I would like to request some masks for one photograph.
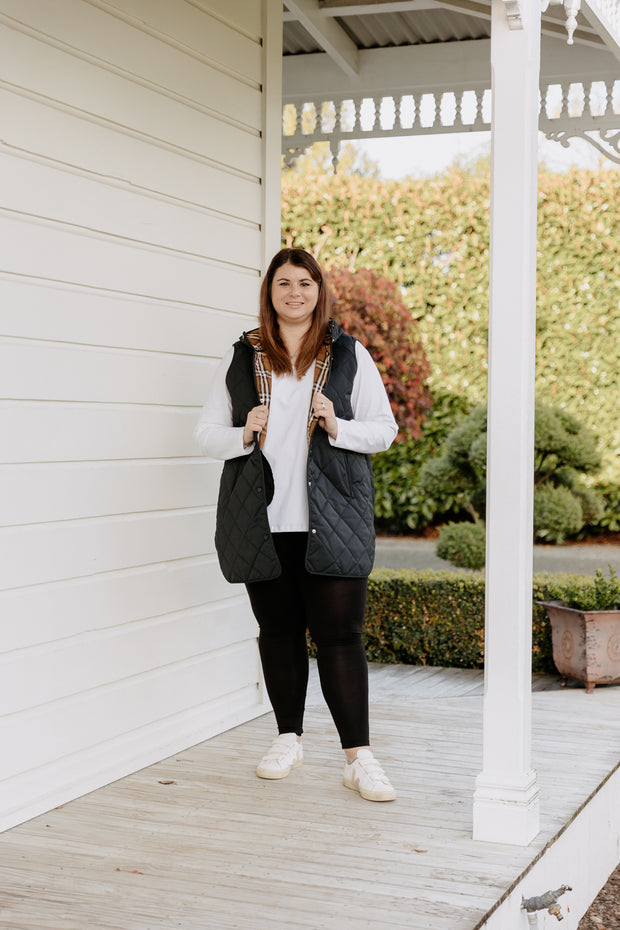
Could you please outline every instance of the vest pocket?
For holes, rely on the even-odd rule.
[[[333,487],[339,494],[347,498],[351,498],[354,490],[353,474],[350,463],[348,451],[332,447],[330,456],[321,466],[321,471],[323,476]]]

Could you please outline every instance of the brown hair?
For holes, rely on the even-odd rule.
[[[313,279],[319,286],[319,291],[317,303],[310,326],[303,339],[298,352],[295,369],[297,378],[301,379],[313,363],[324,340],[330,312],[330,294],[321,267],[311,254],[300,248],[286,248],[279,251],[273,258],[261,285],[259,319],[262,345],[271,363],[273,372],[277,374],[293,374],[293,365],[288,351],[281,338],[277,317],[271,298],[272,285],[277,270],[286,263],[305,268]]]

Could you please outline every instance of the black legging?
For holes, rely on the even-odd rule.
[[[273,539],[282,567],[282,576],[272,581],[255,582],[246,585],[254,614],[259,624],[259,648],[266,686],[275,713],[279,733],[295,732],[301,736],[308,678],[308,657],[306,634],[308,628],[316,647],[321,688],[339,734],[342,748],[369,745],[368,704],[368,669],[361,633],[365,611],[367,578],[345,578],[311,574],[304,568],[307,533],[275,533]]]

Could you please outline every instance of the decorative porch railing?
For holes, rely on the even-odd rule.
[[[373,96],[344,94],[310,100],[297,99],[286,102],[283,111],[283,151],[287,164],[314,142],[325,141],[330,143],[334,165],[337,161],[340,142],[361,139],[490,130],[491,124],[491,88],[487,85],[476,85],[456,90]],[[570,138],[578,136],[586,139],[608,158],[620,164],[620,81],[611,76],[605,81],[548,83],[541,85],[539,126],[548,138],[567,145]]]

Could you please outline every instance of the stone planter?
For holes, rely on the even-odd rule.
[[[592,692],[596,684],[620,683],[620,610],[598,611],[583,611],[567,607],[560,601],[541,602],[546,609],[551,625],[554,663],[562,676],[584,682],[587,694]]]

